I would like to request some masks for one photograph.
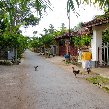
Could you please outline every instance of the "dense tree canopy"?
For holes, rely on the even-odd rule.
[[[62,35],[67,31],[68,31],[66,28],[64,23],[62,23],[62,27],[61,25],[60,30],[56,30],[52,24],[50,24],[48,29],[46,28],[44,28],[43,32],[44,30],[44,34],[41,34],[41,37],[37,38],[39,37],[36,37],[36,36],[31,39],[30,38],[29,45],[30,49],[31,47],[34,48],[38,48],[42,46],[47,47],[47,48],[51,46],[49,45],[54,45],[56,43],[54,38],[58,36]]]
[[[14,26],[18,24],[23,24],[27,26],[28,25],[36,25],[38,22],[42,14],[43,10],[45,10],[46,6],[45,3],[38,0],[34,1],[36,0],[1,0],[0,3],[0,10],[1,16],[0,14],[0,19],[4,20],[6,19],[9,21],[7,22],[11,24],[10,25]],[[33,15],[35,14],[31,11],[34,10],[34,12],[37,12],[37,15]]]

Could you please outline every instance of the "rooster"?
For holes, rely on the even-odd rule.
[[[87,69],[88,75],[90,71],[91,72],[90,68],[87,68]]]
[[[75,78],[78,73],[79,75],[80,70],[74,70],[74,66],[73,68],[72,66],[73,72],[75,74]]]
[[[35,70],[36,71],[38,67],[39,66],[34,66]]]

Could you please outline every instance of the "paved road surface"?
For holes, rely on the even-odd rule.
[[[44,57],[41,57],[36,54],[26,50],[25,54],[25,58],[21,65],[7,66],[0,66],[0,109],[109,109],[109,94],[106,93],[97,87],[91,84],[90,84],[86,81],[74,77],[74,74],[67,72],[50,62],[44,59]],[[34,65],[38,65],[39,66],[37,71],[34,70]]]

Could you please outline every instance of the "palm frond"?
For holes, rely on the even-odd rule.
[[[69,15],[71,9],[74,13],[75,13],[78,18],[79,14],[76,10],[75,7],[75,2],[77,5],[79,9],[80,3],[81,5],[81,0],[75,0],[77,1],[72,0],[68,0],[67,3],[67,15]]]

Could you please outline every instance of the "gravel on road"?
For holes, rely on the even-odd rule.
[[[0,109],[109,109],[109,94],[106,93],[99,88],[91,84],[84,80],[75,77],[73,73],[69,71],[67,71],[45,59],[44,57],[39,56],[35,53],[28,51],[26,51],[24,56],[24,60],[20,65],[4,66],[0,66]],[[34,66],[35,66],[38,65],[38,69],[39,70],[35,71]]]

